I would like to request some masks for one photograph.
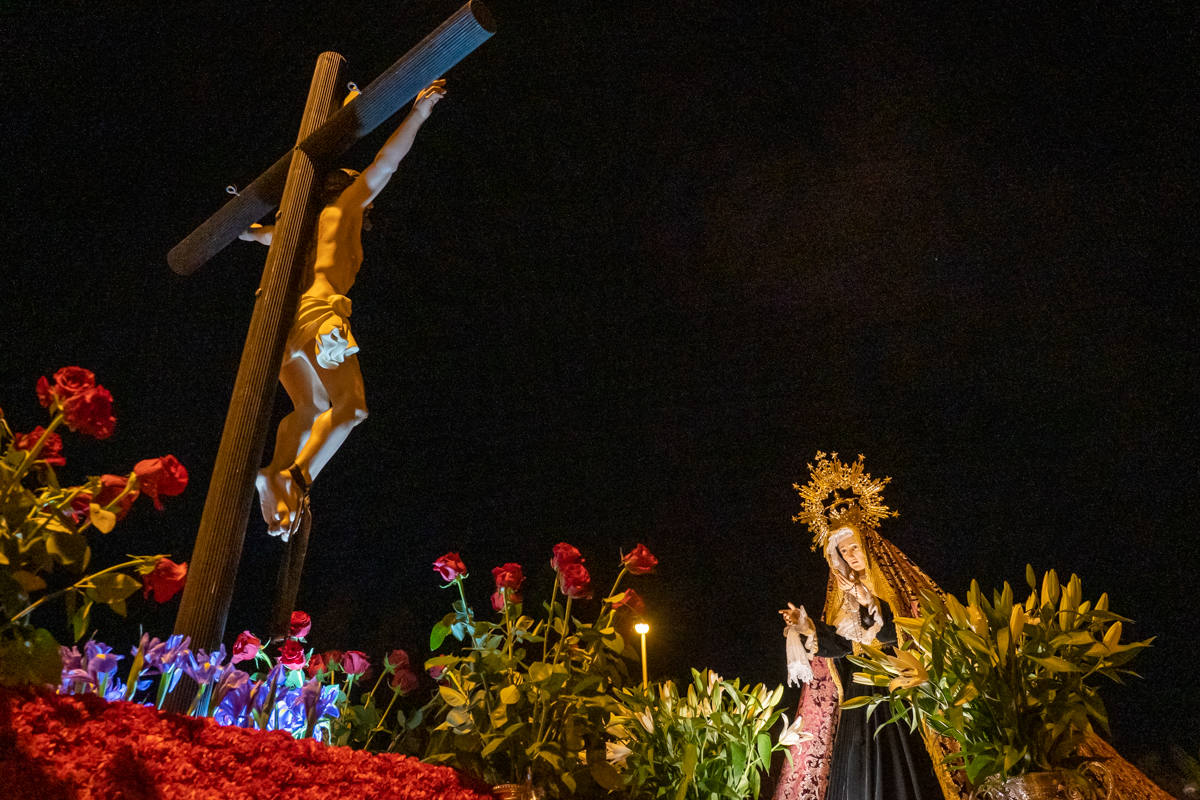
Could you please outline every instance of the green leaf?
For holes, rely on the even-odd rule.
[[[23,591],[26,595],[46,588],[47,584],[41,577],[24,570],[12,571],[12,577],[20,586]]]
[[[694,743],[688,742],[684,747],[681,767],[683,774],[673,800],[685,800],[690,786],[693,782],[698,759],[698,749]]]
[[[1056,648],[1066,646],[1074,646],[1091,645],[1096,641],[1089,631],[1071,631],[1057,636],[1052,639],[1050,643],[1051,647]]]
[[[765,733],[760,733],[756,739],[756,743],[760,765],[765,769],[769,768],[771,763],[772,741],[770,736]]]
[[[861,695],[844,701],[841,705],[842,710],[857,708],[869,705],[880,700],[880,697],[871,695]]]
[[[468,704],[468,698],[457,690],[449,686],[439,686],[439,695],[445,703],[453,708],[465,708]]]
[[[508,705],[516,704],[520,700],[521,696],[520,690],[515,686],[509,685],[500,690],[499,697],[501,703]]]
[[[1080,672],[1081,670],[1079,666],[1057,656],[1038,657],[1030,655],[1029,658],[1054,673],[1065,672]]]
[[[594,781],[600,786],[610,792],[617,791],[624,787],[624,780],[616,768],[602,757],[602,752],[595,755],[589,754],[588,763],[588,769]]]
[[[85,632],[87,627],[93,602],[90,599],[74,612],[71,618],[72,630],[75,642],[81,639]]]
[[[435,651],[440,647],[451,630],[450,626],[440,621],[433,626],[430,636],[429,645],[431,651]]]
[[[480,753],[480,756],[485,758],[489,756],[507,742],[507,737],[501,736],[493,737],[484,747]]]
[[[69,566],[80,562],[84,557],[87,547],[87,541],[85,535],[62,531],[51,531],[45,542],[46,552],[64,565]]]
[[[141,588],[141,583],[130,576],[123,573],[107,573],[94,576],[91,580],[92,586],[86,590],[88,597],[97,602],[105,604],[111,604],[116,601],[122,601]]]
[[[56,684],[61,680],[62,662],[58,644],[50,632],[43,629],[17,628],[21,635],[14,639],[0,640],[0,685],[11,686]]]

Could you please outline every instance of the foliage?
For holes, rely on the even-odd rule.
[[[671,680],[650,689],[627,689],[616,692],[623,709],[612,721],[608,730],[617,740],[609,746],[609,760],[621,766],[631,799],[705,800],[758,798],[762,774],[769,770],[773,751],[791,743],[786,739],[775,745],[769,732],[781,715],[778,705],[784,691],[781,685],[770,691],[760,684],[742,689],[739,680],[726,681],[714,672],[692,670],[692,680],[683,696]]]
[[[75,366],[58,370],[52,383],[43,377],[37,383],[37,396],[50,415],[49,425],[17,434],[0,411],[0,685],[58,682],[58,644],[49,632],[29,625],[30,613],[49,600],[63,598],[75,641],[87,631],[93,609],[101,604],[124,616],[128,598],[140,589],[157,602],[166,602],[183,586],[187,564],[176,564],[163,555],[129,556],[129,560],[84,576],[92,556],[87,532],[109,533],[142,493],[161,509],[160,496],[178,495],[187,486],[187,472],[172,455],[140,461],[128,475],[91,476],[79,485],[63,486],[54,468],[65,466],[60,426],[102,440],[113,432],[112,398],[89,371]],[[70,583],[55,571],[82,576]]]
[[[1108,718],[1093,681],[1098,675],[1121,683],[1121,675],[1134,674],[1123,667],[1152,640],[1121,643],[1122,625],[1130,621],[1109,611],[1106,593],[1095,602],[1083,601],[1080,579],[1073,574],[1064,587],[1053,570],[1046,573],[1039,584],[1031,566],[1026,569],[1031,592],[1024,603],[1016,602],[1007,583],[988,600],[973,580],[965,605],[952,596],[923,593],[920,618],[896,618],[896,625],[903,635],[894,655],[869,647],[851,660],[865,671],[855,674],[855,682],[886,688],[890,693],[853,698],[843,708],[888,703],[893,715],[889,722],[905,719],[914,730],[922,723],[957,742],[961,750],[948,759],[962,766],[973,784],[993,783],[1032,771],[1080,768],[1074,752],[1095,723],[1106,730]]]
[[[491,603],[501,618],[495,622],[478,618],[467,602],[464,587],[466,568],[454,553],[436,561],[435,568],[459,593],[454,610],[434,627],[430,648],[436,652],[449,635],[464,643],[459,653],[431,658],[426,665],[440,680],[439,690],[425,711],[431,735],[425,752],[427,761],[450,763],[492,784],[531,781],[553,797],[598,794],[621,786],[620,777],[605,758],[607,721],[621,710],[612,693],[629,679],[626,663],[637,655],[613,625],[618,609],[640,610],[640,602],[633,590],[617,591],[624,575],[649,573],[657,561],[642,545],[622,558],[621,570],[592,623],[584,622],[573,616],[574,603],[591,596],[590,577],[577,550],[564,542],[553,549],[554,585],[543,621],[524,615],[520,592],[524,577],[518,564],[507,564],[492,571],[497,585]],[[559,590],[566,596],[563,605],[556,601]]]

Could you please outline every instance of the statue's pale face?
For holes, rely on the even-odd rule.
[[[839,553],[851,569],[857,572],[865,570],[867,566],[865,555],[859,542],[857,536],[848,536],[836,545]],[[853,529],[846,528],[845,530],[853,531]]]

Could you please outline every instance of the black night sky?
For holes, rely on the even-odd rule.
[[[1022,583],[1025,564],[1080,574],[1087,597],[1107,591],[1141,637],[1158,637],[1137,666],[1145,679],[1107,690],[1116,744],[1129,755],[1200,744],[1200,690],[1196,689],[1197,469],[1197,20],[1192,3],[949,3],[906,11],[887,3],[493,2],[499,32],[446,76],[449,91],[374,211],[353,313],[371,413],[314,486],[315,523],[300,606],[312,614],[317,648],[423,650],[429,626],[449,608],[430,562],[457,549],[473,572],[473,601],[486,605],[491,567],[509,560],[526,565],[528,598],[546,598],[550,546],[565,539],[583,549],[598,585],[612,580],[619,551],[642,541],[661,558],[659,574],[633,583],[650,604],[652,673],[683,678],[689,665],[776,684],[786,677],[777,609],[789,600],[819,607],[827,569],[791,517],[816,450],[866,454],[869,471],[894,478],[885,499],[902,513],[881,530],[948,591]],[[32,385],[64,364],[88,366],[117,399],[118,432],[101,444],[67,435],[64,480],[130,469],[136,460],[172,452],[191,470],[192,486],[159,514],[146,503],[98,547],[97,561],[148,551],[189,557],[266,249],[237,242],[188,279],[168,270],[166,252],[292,145],[316,55],[336,49],[363,87],[457,8],[457,0],[369,3],[93,3],[7,1],[1,7],[6,241],[0,300],[6,324],[0,402],[18,431],[44,422]],[[252,518],[227,633],[265,627],[280,545]],[[138,603],[130,618],[165,636],[176,610]],[[389,131],[379,130],[345,156],[347,165],[364,166]],[[100,612],[101,639],[137,632]]]

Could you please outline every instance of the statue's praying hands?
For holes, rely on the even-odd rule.
[[[789,601],[788,608],[779,610],[787,627],[796,626],[802,635],[810,636],[815,633],[815,627],[803,606],[797,607]],[[784,633],[786,637],[786,628]]]

